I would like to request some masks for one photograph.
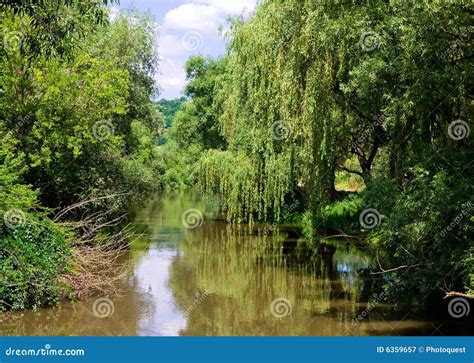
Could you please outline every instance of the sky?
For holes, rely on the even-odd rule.
[[[155,17],[159,27],[158,48],[160,59],[160,70],[156,77],[157,83],[161,90],[160,98],[171,99],[182,96],[186,80],[184,67],[187,60],[190,56],[198,54],[209,55],[215,57],[225,54],[225,40],[219,31],[219,27],[228,28],[226,18],[230,15],[248,15],[255,9],[257,0],[121,0],[119,6],[113,9],[113,13],[119,9],[126,9],[133,7],[141,11],[149,12]]]

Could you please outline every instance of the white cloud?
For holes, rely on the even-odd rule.
[[[193,30],[208,33],[217,33],[221,18],[217,9],[211,6],[196,4],[185,4],[173,9],[166,14],[164,20],[163,29],[188,30]]]
[[[120,12],[120,8],[117,6],[111,6],[109,12],[109,21],[113,21],[119,16]]]
[[[160,55],[164,58],[175,58],[183,56],[188,56],[188,52],[182,45],[182,37],[170,33],[166,34],[162,33],[159,38],[159,51]]]
[[[160,71],[157,77],[157,82],[162,90],[161,97],[169,99],[174,98],[181,94],[186,84],[186,76],[184,68],[184,64],[175,62],[170,58],[162,58],[160,62]]]
[[[224,24],[227,16],[232,15],[239,15],[243,12],[248,13],[253,11],[256,6],[256,0],[193,0],[195,1],[188,0],[188,3],[179,6],[169,11],[165,16],[163,28],[182,30],[191,30],[200,31],[208,33],[213,33],[217,32],[218,27]]]
[[[196,0],[192,1],[188,1],[194,3],[205,4],[213,7],[221,13],[225,13],[225,15],[240,15],[244,10],[250,12],[254,10],[256,6],[256,0]]]
[[[160,74],[156,79],[162,91],[161,97],[170,99],[181,95],[186,84],[185,69],[185,62],[191,55],[199,53],[215,56],[225,53],[225,44],[219,32],[219,27],[227,28],[226,18],[230,15],[239,15],[243,13],[247,15],[255,9],[257,0],[179,0],[177,6],[171,9],[164,15],[159,42],[160,55],[162,59],[160,63]]]

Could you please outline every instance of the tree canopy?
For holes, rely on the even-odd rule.
[[[109,11],[101,1],[51,1],[4,1],[1,8],[3,41],[0,53],[0,133],[2,140],[0,151],[0,214],[5,222],[0,229],[0,273],[0,310],[54,304],[70,288],[61,277],[67,273],[77,273],[77,262],[70,249],[85,231],[64,229],[61,225],[64,221],[52,220],[57,211],[85,200],[96,200],[87,213],[100,212],[111,218],[127,204],[159,189],[164,161],[159,157],[156,140],[163,130],[163,116],[155,107],[153,99],[158,93],[154,78],[158,65],[155,43],[156,27],[153,18],[134,11],[123,13],[109,23]],[[35,256],[35,244],[43,246]],[[78,215],[67,218],[91,218]]]
[[[472,138],[468,137],[473,110],[472,93],[472,7],[466,2],[404,2],[394,1],[324,2],[316,0],[262,1],[251,20],[234,19],[228,53],[223,59],[212,62],[197,58],[188,62],[188,74],[193,80],[187,89],[191,100],[182,111],[195,116],[183,118],[176,141],[198,143],[204,152],[195,167],[197,178],[205,191],[218,195],[229,220],[236,221],[277,220],[290,201],[301,200],[310,222],[308,236],[314,243],[331,228],[360,234],[382,250],[379,255],[379,272],[393,269],[393,279],[409,270],[411,277],[403,282],[406,288],[430,291],[434,285],[443,285],[445,289],[473,289],[472,243],[473,231],[472,217],[449,234],[443,233],[444,228],[472,204]],[[216,146],[200,139],[200,127],[208,121],[224,140]],[[339,178],[351,176],[362,180],[362,187],[355,193],[337,187]],[[377,223],[369,228],[359,221],[366,211],[372,211]],[[208,64],[222,64],[217,88]],[[330,220],[335,212],[344,220],[334,224]],[[200,89],[205,89],[204,105],[214,105],[203,110]]]

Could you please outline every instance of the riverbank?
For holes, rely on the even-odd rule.
[[[365,272],[375,261],[361,249],[350,248],[351,242],[335,243],[326,255],[315,255],[304,262],[289,258],[290,251],[286,248],[287,234],[260,235],[246,225],[237,226],[216,219],[216,211],[212,205],[194,194],[155,198],[136,210],[132,224],[143,236],[132,243],[119,262],[129,267],[129,272],[119,286],[121,294],[103,294],[72,303],[66,302],[55,308],[20,311],[1,315],[0,335],[266,335],[383,335],[396,333],[402,335],[435,335],[433,324],[445,335],[467,335],[468,324],[452,319],[441,310],[433,311],[410,307],[401,302],[376,301],[372,295],[381,292],[370,284],[372,278]],[[183,223],[183,215],[190,210],[198,210],[204,215],[203,223],[193,229]],[[356,324],[352,323],[362,313],[364,317]],[[261,232],[271,225],[260,225]]]

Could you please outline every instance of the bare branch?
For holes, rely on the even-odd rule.
[[[65,215],[71,211],[77,209],[81,208],[91,203],[92,203],[103,200],[110,199],[121,196],[129,195],[131,193],[119,193],[121,194],[116,194],[100,197],[92,198],[81,201],[63,209],[55,216],[53,220],[57,221]]]
[[[446,294],[444,298],[452,297],[456,296],[457,297],[461,297],[469,299],[474,299],[474,295],[471,295],[463,293],[456,292],[450,291],[452,292],[446,292]]]
[[[397,271],[403,269],[415,267],[422,265],[421,263],[412,265],[404,265],[394,268],[386,270],[382,267],[378,254],[378,251],[376,254],[376,257],[379,268],[380,271],[376,272],[370,272],[371,275],[375,275],[382,274],[386,273],[391,272]]]
[[[362,177],[363,175],[363,173],[361,172],[349,169],[342,165],[337,165],[337,169],[338,168],[349,173],[358,175]]]

